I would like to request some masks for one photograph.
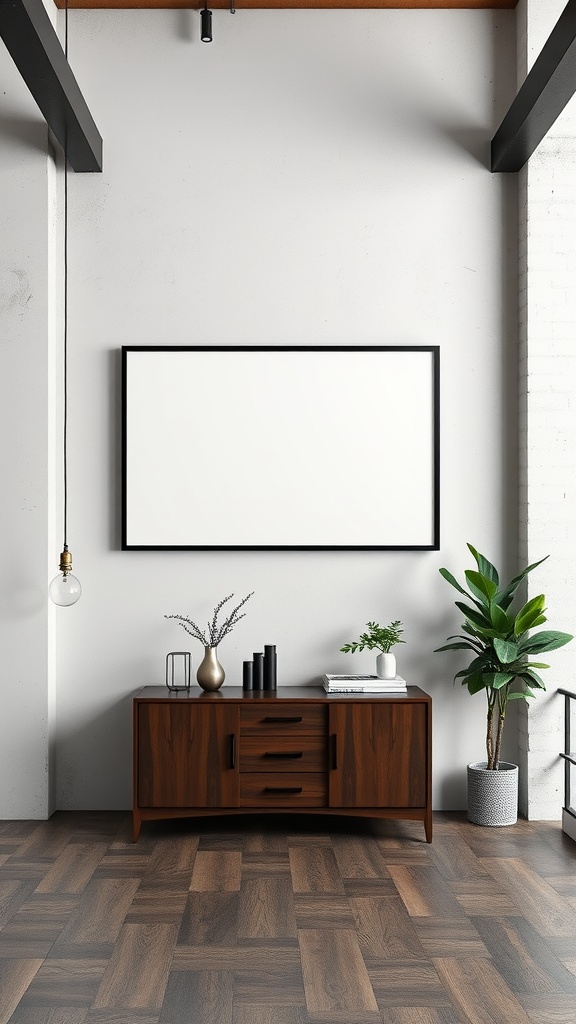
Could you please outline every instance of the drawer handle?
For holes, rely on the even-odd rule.
[[[302,716],[286,717],[282,717],[267,716],[262,720],[266,723],[297,723],[302,722]]]
[[[268,786],[264,788],[264,792],[279,793],[298,793],[302,792],[303,787],[278,787]]]
[[[234,769],[236,765],[236,738],[235,734],[230,734],[230,768]]]
[[[338,761],[337,734],[332,734],[331,738],[332,742],[332,767],[335,771],[338,767]]]
[[[295,752],[269,751],[265,752],[264,756],[268,758],[285,758],[298,759],[303,757],[303,751]]]

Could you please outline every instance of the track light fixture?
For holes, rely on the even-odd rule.
[[[201,12],[201,33],[200,37],[202,42],[212,42],[212,12],[207,7],[207,0],[205,0],[205,5]],[[235,0],[229,0],[230,7],[229,8],[231,14],[235,14]]]
[[[205,3],[205,7],[201,12],[201,41],[206,42],[212,42],[212,12],[207,7],[207,3]]]

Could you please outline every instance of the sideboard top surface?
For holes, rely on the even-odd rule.
[[[300,686],[280,687],[275,691],[245,691],[239,686],[223,686],[220,690],[213,692],[206,692],[194,685],[188,690],[171,691],[164,685],[161,686],[145,686],[134,694],[135,701],[212,701],[233,700],[237,702],[289,702],[316,701],[333,703],[341,700],[382,701],[418,701],[429,702],[432,697],[419,687],[408,685],[406,693],[389,694],[384,695],[372,693],[348,693],[328,694],[321,686]]]

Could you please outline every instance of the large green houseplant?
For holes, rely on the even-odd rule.
[[[469,651],[473,656],[467,667],[455,674],[454,681],[459,679],[472,695],[484,691],[487,701],[486,762],[481,765],[488,772],[497,772],[502,767],[500,758],[507,708],[511,700],[534,698],[538,690],[545,690],[545,685],[539,671],[550,667],[534,658],[563,646],[573,639],[571,634],[549,630],[530,632],[545,622],[545,595],[535,596],[514,612],[513,604],[518,588],[527,575],[539,566],[546,558],[530,565],[506,584],[502,585],[496,568],[470,544],[467,545],[476,562],[476,568],[465,572],[467,591],[445,567],[439,572],[467,601],[456,600],[456,606],[463,615],[462,633],[448,638],[450,642],[435,650]]]

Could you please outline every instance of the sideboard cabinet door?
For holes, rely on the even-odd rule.
[[[329,787],[329,806],[347,808],[357,807],[408,808],[425,808],[427,793],[427,705],[423,703],[412,703],[381,700],[372,702],[336,703],[329,707],[330,756]]]
[[[140,807],[205,808],[238,807],[239,778],[236,751],[236,744],[238,733],[238,706],[168,703],[140,703],[138,710],[138,802]]]

